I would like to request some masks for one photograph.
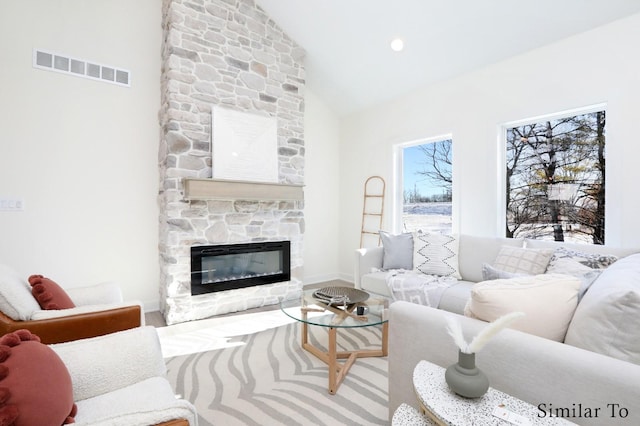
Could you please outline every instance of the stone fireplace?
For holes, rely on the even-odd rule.
[[[304,182],[304,82],[303,51],[251,0],[163,0],[162,95],[159,117],[161,128],[159,154],[159,197],[160,308],[168,325],[276,303],[283,299],[298,297],[302,287],[304,219],[302,189]],[[214,106],[275,118],[277,122],[277,155],[278,181],[267,184],[212,180],[212,110]],[[263,241],[288,241],[290,245],[290,281],[191,296],[190,250],[193,246],[259,242]]]

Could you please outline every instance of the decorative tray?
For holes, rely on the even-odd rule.
[[[313,297],[322,302],[329,304],[343,305],[344,304],[348,305],[363,302],[369,298],[369,294],[367,292],[357,289],[349,287],[339,287],[331,286],[319,289],[313,292]]]

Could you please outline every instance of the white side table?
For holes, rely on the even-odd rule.
[[[539,411],[535,406],[492,388],[491,387],[483,397],[473,399],[463,398],[451,391],[445,381],[445,369],[428,361],[420,361],[414,370],[413,381],[415,391],[422,409],[428,418],[433,420],[436,425],[454,426],[469,425],[479,426],[510,425],[507,421],[493,415],[494,410],[499,406],[503,406],[509,412],[525,418],[525,423],[513,423],[533,426],[542,425],[570,425],[574,424],[562,418],[538,417]]]
[[[407,404],[403,403],[396,409],[392,418],[391,426],[434,426],[437,424],[434,423],[427,417],[414,408]]]

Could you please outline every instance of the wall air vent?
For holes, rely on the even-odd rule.
[[[33,67],[40,69],[63,73],[128,87],[131,85],[130,71],[113,66],[100,64],[90,61],[68,57],[69,56],[38,49],[33,49]]]

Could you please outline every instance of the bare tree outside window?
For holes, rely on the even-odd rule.
[[[589,113],[524,125],[507,129],[506,144],[506,236],[517,237],[598,244],[605,243],[605,111]]]
[[[403,148],[403,206],[402,225],[405,232],[421,230],[427,232],[436,232],[450,234],[452,229],[451,209],[452,205],[452,141],[448,139]]]

